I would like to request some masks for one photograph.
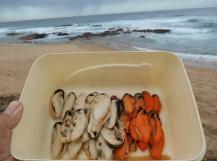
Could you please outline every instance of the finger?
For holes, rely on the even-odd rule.
[[[21,104],[21,102],[19,101],[12,101],[8,106],[4,112],[5,113],[9,114],[9,115],[13,114],[13,113]]]
[[[12,128],[16,127],[20,120],[22,116],[23,110],[23,106],[21,102],[19,101],[15,101],[11,102],[5,111],[5,113],[9,115],[10,117],[10,119],[8,123],[8,127],[12,129]]]
[[[23,112],[23,105],[21,104],[14,112],[11,117],[11,122],[10,120],[11,124],[10,128],[13,128],[17,126],[21,119]]]

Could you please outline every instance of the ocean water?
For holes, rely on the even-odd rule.
[[[34,40],[33,43],[47,43],[68,41],[69,37],[73,37],[86,32],[99,33],[114,27],[133,30],[134,29],[171,29],[170,33],[163,34],[147,33],[137,33],[133,32],[129,33],[123,33],[119,35],[105,37],[104,40],[112,43],[124,45],[132,49],[139,50],[163,50],[170,51],[189,57],[201,58],[217,62],[217,8],[208,8],[204,9],[188,9],[182,10],[160,11],[147,12],[133,13],[117,14],[93,16],[74,17],[27,21],[11,22],[0,22],[0,43],[23,43],[18,38],[19,36],[34,33],[48,33],[48,38]],[[62,36],[57,36],[56,32],[62,32],[67,33],[70,35]],[[12,36],[8,36],[7,33],[17,33],[17,35]],[[145,36],[145,38],[139,37],[141,36]]]

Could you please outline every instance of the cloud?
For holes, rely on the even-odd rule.
[[[141,11],[162,10],[174,9],[189,8],[210,7],[217,6],[217,1],[215,0],[155,0],[36,0],[0,0],[0,21],[26,20],[27,19],[38,19],[47,18],[62,17],[77,16],[84,15],[107,14],[112,13],[135,12]]]

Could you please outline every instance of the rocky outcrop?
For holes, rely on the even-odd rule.
[[[16,36],[21,34],[23,33],[11,32],[6,34],[8,36]]]
[[[40,33],[32,33],[34,34],[25,35],[18,38],[21,40],[27,40],[40,39],[44,38],[48,36],[48,34],[44,33],[38,34]]]
[[[102,27],[102,25],[100,24],[94,24],[93,27]]]
[[[67,33],[59,32],[58,31],[57,36],[65,36],[70,34]]]
[[[140,29],[134,29],[136,30],[132,30],[132,32],[145,32],[143,33],[148,32],[160,34],[167,33],[171,32],[170,31],[170,29],[144,29],[138,30]]]
[[[93,37],[100,37],[111,36],[119,34],[124,31],[122,30],[124,29],[119,28],[115,29],[117,28],[111,28],[105,31],[100,33],[96,33],[86,32],[81,35],[77,35],[79,36],[69,38],[69,40],[81,39],[85,39],[88,40],[92,38]]]
[[[72,26],[72,24],[63,24],[65,25],[60,25],[54,27],[63,27]]]
[[[70,37],[69,40],[84,39],[88,40],[94,37],[103,37],[117,35],[122,33],[126,33],[126,34],[134,32],[139,32],[146,33],[150,32],[151,33],[162,34],[171,32],[170,31],[170,29],[140,29],[142,30],[136,29],[132,30],[128,29],[118,28],[109,28],[109,29],[105,31],[100,33],[96,33],[86,32],[81,35],[79,35],[74,37]],[[145,36],[143,35],[139,37],[145,38]]]

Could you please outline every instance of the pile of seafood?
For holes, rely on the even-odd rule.
[[[164,134],[159,114],[161,108],[161,104],[158,95],[150,95],[150,93],[145,91],[141,93],[137,93],[133,96],[129,94],[125,94],[122,99],[118,99],[115,95],[110,97],[108,94],[94,92],[88,95],[84,93],[77,95],[73,92],[71,92],[66,95],[64,89],[57,89],[50,98],[49,112],[51,117],[56,121],[53,127],[51,139],[51,154],[54,159],[61,159],[64,155],[67,152],[71,159],[79,159],[79,155],[83,149],[88,159],[94,160],[96,159],[109,160],[113,159],[124,160],[128,158],[130,153],[136,151],[138,147],[141,151],[145,151],[148,146],[150,152],[150,156],[154,159],[160,159],[164,144]]]

